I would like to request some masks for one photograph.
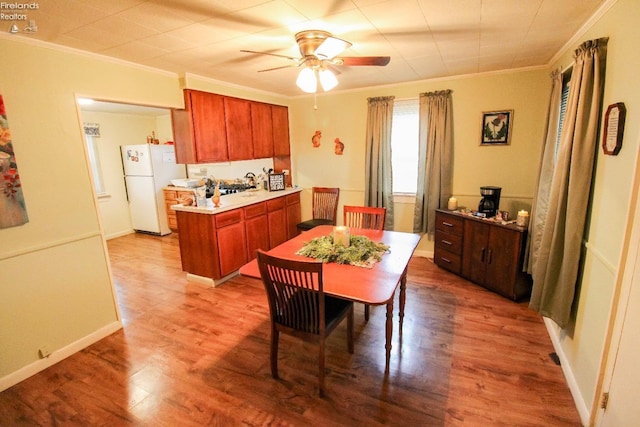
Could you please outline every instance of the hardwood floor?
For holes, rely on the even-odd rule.
[[[108,242],[124,329],[0,394],[0,425],[129,425],[170,426],[235,425],[350,426],[354,425],[451,426],[580,426],[580,420],[559,366],[549,356],[554,351],[540,317],[523,303],[515,303],[440,269],[426,258],[413,258],[408,269],[407,301],[403,335],[397,333],[397,308],[389,377],[385,377],[384,325],[386,309],[372,306],[370,322],[364,323],[363,310],[355,309],[355,354],[346,352],[346,323],[341,325],[327,341],[326,366],[327,398],[317,397],[317,348],[282,334],[279,357],[280,380],[273,380],[270,374],[268,308],[261,282],[239,276],[215,289],[188,282],[181,270],[177,234],[162,238],[135,233]]]

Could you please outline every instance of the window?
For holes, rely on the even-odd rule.
[[[555,156],[557,157],[557,155],[560,143],[560,139],[566,111],[569,93],[570,84],[572,72],[572,68],[570,68],[562,74],[562,87],[560,109],[558,127],[557,132],[555,152]]]
[[[401,100],[394,102],[391,142],[392,151],[393,187],[393,193],[410,193],[415,194],[417,189],[418,157],[419,107],[419,99],[411,99],[409,100]]]
[[[102,174],[101,169],[98,146],[95,137],[90,135],[85,135],[85,137],[91,170],[92,172],[94,185],[97,196],[103,196],[107,194],[104,187]]]

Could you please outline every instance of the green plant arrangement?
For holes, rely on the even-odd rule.
[[[377,243],[364,236],[350,236],[350,245],[346,247],[334,244],[333,233],[327,236],[318,237],[304,243],[303,247],[295,253],[296,254],[309,257],[320,260],[323,262],[334,262],[340,264],[347,264],[364,267],[372,268],[375,263],[381,260],[383,255],[388,252],[390,247],[382,243]]]

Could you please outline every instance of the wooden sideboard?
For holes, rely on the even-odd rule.
[[[510,299],[517,300],[528,295],[531,290],[531,278],[522,271],[526,239],[526,229],[512,224],[506,225],[459,213],[438,209],[436,215],[434,261],[437,265]]]

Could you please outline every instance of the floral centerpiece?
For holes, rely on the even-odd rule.
[[[383,255],[389,251],[389,246],[380,242],[374,242],[365,236],[350,236],[350,245],[335,244],[333,232],[331,235],[318,237],[304,243],[303,247],[295,253],[297,254],[320,260],[323,262],[334,262],[340,264],[348,264],[363,267],[372,268],[375,263],[381,260]]]

